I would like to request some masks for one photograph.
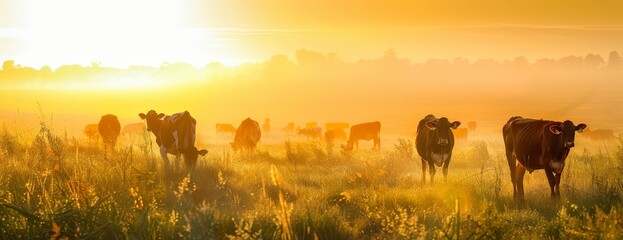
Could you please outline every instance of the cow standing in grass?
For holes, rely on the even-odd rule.
[[[249,118],[243,120],[237,130],[234,138],[234,142],[231,143],[232,148],[236,151],[241,150],[254,150],[261,137],[261,132],[259,124],[255,121]]]
[[[106,153],[108,150],[112,150],[114,147],[120,134],[121,128],[120,124],[116,116],[111,114],[106,115],[102,116],[99,122],[98,127],[98,131],[103,141]]]
[[[377,121],[374,122],[371,122],[353,125],[350,130],[349,138],[346,145],[342,145],[342,149],[344,153],[346,153],[354,149],[358,149],[359,140],[373,140],[374,144],[373,149],[379,151],[381,142],[380,139],[380,135],[381,123]]]
[[[454,145],[454,137],[451,129],[456,129],[461,123],[457,121],[451,122],[446,117],[438,118],[430,114],[419,122],[417,130],[416,143],[417,151],[421,158],[422,164],[422,182],[425,182],[426,169],[428,164],[430,175],[430,180],[432,184],[436,170],[435,171],[435,164],[440,168],[443,164],[443,170],[444,180],[448,179],[447,178],[448,169],[451,158]]]
[[[523,201],[524,197],[523,178],[527,169],[531,174],[534,170],[541,169],[545,171],[550,187],[552,199],[560,199],[560,193],[559,186],[562,172],[565,166],[565,160],[574,144],[575,132],[581,133],[588,125],[582,124],[574,125],[569,119],[563,122],[529,119],[517,116],[509,119],[503,128],[503,135],[508,163],[510,170],[513,187],[513,196],[516,201]]]
[[[195,168],[198,156],[203,156],[209,152],[206,150],[199,150],[195,147],[196,131],[196,120],[192,117],[188,111],[174,114],[170,116],[166,116],[151,109],[147,114],[142,113],[138,114],[140,118],[146,120],[147,126],[147,130],[152,132],[156,136],[156,141],[160,149],[160,153],[162,157],[164,165],[165,173],[169,173],[170,169],[169,160],[167,154],[171,154],[176,156],[175,168],[179,168],[179,160],[181,155],[183,155],[187,170],[191,170]]]

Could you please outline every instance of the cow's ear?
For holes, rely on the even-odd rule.
[[[460,125],[461,123],[458,121],[454,121],[453,123],[452,121],[451,128],[453,129],[457,129]]]
[[[579,133],[582,133],[587,126],[587,125],[582,123],[578,125],[577,125],[575,130]]]
[[[562,130],[561,126],[559,125],[551,125],[549,128],[550,132],[551,132],[556,135],[561,134]]]
[[[427,122],[425,123],[426,127],[430,129],[431,130],[435,130],[436,128],[436,123],[432,121]]]
[[[198,155],[204,156],[209,152],[207,150],[203,149],[199,151],[198,150]]]
[[[165,114],[163,113],[161,113],[156,116],[158,117],[156,118],[161,119],[165,117]]]
[[[138,115],[141,119],[145,119],[146,117],[147,116],[143,113],[139,113]]]

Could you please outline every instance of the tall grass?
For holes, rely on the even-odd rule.
[[[210,154],[200,159],[196,169],[190,173],[176,172],[168,182],[163,180],[161,162],[149,137],[122,140],[110,156],[105,156],[103,147],[82,139],[71,138],[44,122],[33,136],[25,137],[5,128],[0,130],[0,239],[83,238],[126,239],[436,239],[506,239],[515,238],[538,239],[615,239],[623,237],[621,196],[623,192],[623,137],[612,143],[583,142],[570,155],[563,177],[561,202],[554,202],[549,197],[549,189],[544,174],[538,171],[526,175],[526,205],[518,206],[513,201],[509,174],[502,143],[493,139],[474,140],[456,145],[447,181],[433,184],[421,182],[421,162],[414,152],[414,142],[409,139],[396,139],[393,148],[381,152],[358,150],[347,156],[335,154],[320,142],[287,142],[277,145],[263,145],[254,152],[234,152],[226,145],[210,146]]]

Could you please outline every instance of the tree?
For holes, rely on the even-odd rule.
[[[622,58],[617,51],[611,51],[609,55],[608,64],[607,68],[608,67],[610,69],[619,69],[621,68],[623,64],[623,60]]]
[[[2,65],[2,70],[5,71],[9,71],[15,68],[15,62],[12,60],[6,60],[8,61],[4,61]]]
[[[598,68],[604,65],[604,59],[599,55],[590,53],[585,56],[584,61],[585,66],[589,68]]]

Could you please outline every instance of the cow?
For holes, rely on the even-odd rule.
[[[219,134],[223,135],[229,133],[233,135],[235,134],[237,129],[231,124],[225,123],[217,123],[216,126],[216,132],[217,136]]]
[[[344,152],[353,150],[353,148],[358,149],[358,144],[359,140],[373,140],[374,144],[373,149],[380,150],[380,135],[381,123],[377,121],[371,122],[354,125],[350,128],[350,132],[348,140],[346,145],[341,145]]]
[[[270,124],[271,120],[270,118],[266,118],[262,126],[262,130],[265,134],[267,137],[271,129],[271,125]]]
[[[259,125],[257,122],[249,118],[242,121],[237,130],[235,134],[234,140],[231,144],[232,148],[236,151],[241,150],[254,150],[261,137],[261,133]]]
[[[339,130],[343,130],[349,128],[349,124],[344,122],[327,122],[325,125],[325,130],[328,131],[339,129]]]
[[[475,131],[475,130],[477,127],[477,122],[473,121],[469,121],[467,124],[467,126],[470,132],[471,131]]]
[[[325,137],[325,141],[327,144],[328,145],[333,145],[335,142],[335,140],[346,140],[346,133],[344,130],[340,129],[332,129],[334,130],[329,130],[325,132],[324,137]]]
[[[98,124],[98,131],[101,137],[106,148],[110,148],[110,149],[114,148],[121,130],[120,124],[116,116],[111,114],[106,115],[102,116]]]
[[[124,126],[121,132],[121,136],[126,136],[126,135],[130,136],[135,135],[139,135],[145,133],[146,130],[145,125],[144,123],[140,122],[141,123],[136,123],[128,124]]]
[[[431,114],[429,114],[420,121],[417,128],[416,139],[416,148],[418,153],[421,158],[422,166],[422,182],[425,183],[427,164],[430,172],[430,182],[433,183],[435,172],[436,174],[435,165],[441,168],[443,164],[443,172],[444,180],[447,180],[448,169],[451,158],[454,145],[454,136],[451,129],[457,129],[461,123],[458,121],[451,122],[445,117],[438,118]]]
[[[98,128],[98,124],[89,124],[84,127],[83,132],[87,137],[90,141],[97,141],[100,137]]]
[[[198,156],[204,156],[209,152],[205,149],[199,150],[195,147],[196,131],[196,120],[192,117],[188,111],[182,112],[167,116],[163,113],[158,113],[154,110],[149,110],[147,114],[143,113],[138,114],[140,118],[146,121],[147,130],[153,133],[156,138],[156,143],[158,144],[161,156],[162,156],[165,173],[170,173],[169,160],[167,154],[171,154],[176,156],[175,168],[179,168],[179,159],[182,154],[187,170],[191,170],[195,168]]]
[[[298,129],[297,132],[298,135],[302,135],[308,138],[308,139],[312,139],[317,140],[322,138],[322,128],[320,127],[312,127],[310,128]]]
[[[305,124],[305,128],[314,128],[318,127],[318,126],[317,122],[308,122]]]
[[[583,133],[587,137],[591,140],[594,141],[604,141],[616,139],[615,138],[613,130],[607,129],[603,129],[591,130],[588,128],[586,128]]]
[[[289,123],[284,127],[282,129],[286,134],[290,134],[290,135],[294,133],[295,128],[295,124],[292,122]]]
[[[453,129],[453,132],[455,140],[460,140],[467,141],[468,137],[469,129],[467,128],[456,128],[458,129]]]
[[[529,119],[518,116],[509,119],[502,128],[506,154],[510,171],[511,179],[513,186],[513,198],[517,201],[522,202],[524,198],[523,178],[527,169],[531,173],[535,170],[542,169],[545,171],[550,187],[552,199],[560,199],[560,194],[559,186],[562,172],[565,166],[565,160],[574,144],[575,132],[581,133],[588,125],[581,123],[576,126],[572,121],[566,120],[562,122],[543,120]]]

